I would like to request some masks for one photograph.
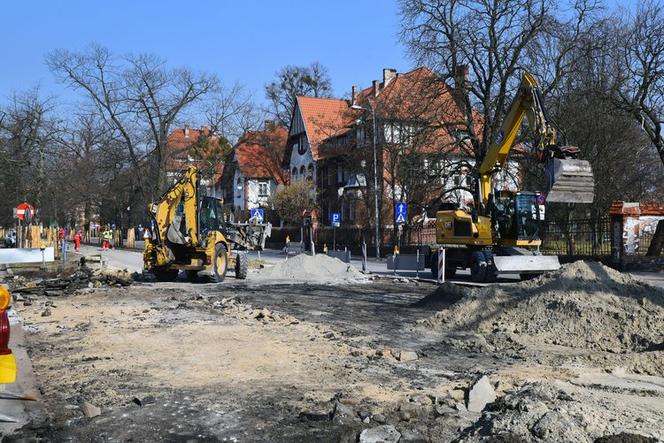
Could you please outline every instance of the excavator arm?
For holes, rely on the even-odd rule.
[[[479,168],[481,202],[486,208],[492,189],[492,177],[494,172],[503,169],[523,121],[527,119],[535,140],[534,144],[538,159],[545,164],[545,171],[547,178],[547,201],[552,202],[583,203],[592,203],[594,195],[594,181],[590,165],[587,161],[575,159],[580,149],[572,146],[558,146],[555,127],[547,116],[539,86],[533,74],[525,72],[516,96],[496,138],[491,145]]]
[[[178,179],[162,196],[157,202],[150,205],[149,212],[155,223],[154,234],[156,238],[153,241],[157,259],[157,265],[162,266],[167,264],[174,260],[173,253],[167,245],[166,240],[173,244],[180,244],[195,247],[199,245],[198,226],[198,195],[199,175],[196,167],[189,167],[182,173]]]

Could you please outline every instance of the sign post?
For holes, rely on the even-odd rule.
[[[336,228],[340,226],[340,213],[335,212],[331,214],[331,220],[333,228],[333,251],[337,250],[336,249]]]

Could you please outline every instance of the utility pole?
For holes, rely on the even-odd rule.
[[[369,100],[369,109],[356,104],[351,105],[351,109],[369,111],[372,113],[373,129],[373,159],[374,191],[374,207],[375,215],[374,219],[375,227],[375,239],[376,259],[380,259],[380,217],[378,193],[379,192],[378,185],[377,143],[377,133],[376,110],[374,105]]]

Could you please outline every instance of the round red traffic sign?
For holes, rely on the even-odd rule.
[[[21,220],[29,222],[34,214],[34,206],[24,202],[19,204],[16,208],[16,217]]]

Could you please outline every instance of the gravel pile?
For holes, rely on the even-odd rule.
[[[459,297],[458,291],[450,294],[451,298],[460,300],[421,322],[426,326],[438,329],[468,330],[482,334],[490,340],[499,336],[519,337],[533,343],[557,345],[616,353],[658,351],[664,350],[664,290],[647,285],[596,262],[577,261],[563,266],[559,271],[514,285],[496,285],[474,290],[466,290],[465,296]],[[445,297],[439,292],[434,297]]]
[[[356,283],[366,281],[366,277],[362,273],[352,266],[341,261],[341,260],[322,254],[318,254],[314,256],[304,254],[300,254],[283,261],[270,268],[266,268],[260,272],[260,276],[268,279],[330,284]]]

